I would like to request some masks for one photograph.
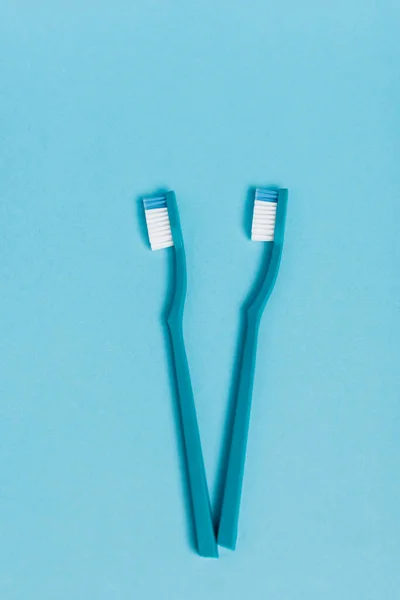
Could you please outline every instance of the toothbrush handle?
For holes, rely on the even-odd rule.
[[[193,519],[198,551],[200,555],[207,557],[218,557],[218,553],[212,520],[210,503],[200,438],[187,358],[185,349],[182,326],[178,319],[170,318],[168,322],[171,345],[173,355],[183,437],[189,486],[191,499]]]
[[[275,284],[281,260],[288,195],[287,189],[279,189],[274,240],[271,253],[266,252],[263,278],[247,310],[245,336],[243,344],[236,405],[223,499],[218,534],[218,544],[234,550],[236,546],[238,523],[248,436],[255,368],[257,343],[260,320],[265,307]]]
[[[173,261],[174,293],[167,317],[167,321],[175,372],[176,384],[185,454],[186,463],[192,510],[194,530],[199,554],[205,557],[219,557],[213,523],[208,489],[191,381],[183,334],[183,316],[186,294],[187,280],[186,259],[182,233],[175,196],[174,192],[166,192],[167,204],[174,244],[172,253]]]
[[[250,309],[246,316],[247,321],[242,353],[242,358],[236,405],[236,409],[233,426],[228,466],[227,470],[221,514],[218,532],[218,544],[233,550],[236,546],[238,523],[242,489],[247,445],[251,408],[253,386],[254,378],[259,321]]]

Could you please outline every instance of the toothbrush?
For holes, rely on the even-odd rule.
[[[274,190],[263,188],[256,188],[251,235],[252,240],[266,243],[262,279],[247,305],[245,317],[245,328],[239,370],[236,404],[221,511],[217,540],[219,545],[234,550],[236,546],[239,514],[248,436],[256,358],[257,343],[260,321],[267,302],[274,286],[278,272],[282,251],[288,191],[286,189]]]
[[[171,354],[173,360],[181,424],[192,510],[193,526],[196,539],[198,552],[201,556],[217,558],[218,552],[212,519],[211,509],[197,419],[191,382],[183,335],[183,313],[186,294],[187,277],[185,252],[177,205],[174,191],[169,191],[164,195],[143,200],[150,245],[152,250],[157,250],[172,247],[170,257],[173,264],[174,280],[174,293],[167,317]]]

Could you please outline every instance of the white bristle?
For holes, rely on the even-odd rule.
[[[174,245],[173,242],[171,228],[168,213],[168,208],[163,208],[145,209],[145,215],[151,249],[156,250],[169,247]]]
[[[255,200],[252,225],[251,238],[254,241],[274,241],[274,234],[276,215],[277,202],[273,201]]]

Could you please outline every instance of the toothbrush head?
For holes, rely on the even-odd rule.
[[[256,188],[251,234],[252,241],[273,242],[274,238],[277,205],[279,192],[277,190],[265,188]]]
[[[167,198],[164,194],[157,197],[143,199],[143,202],[148,233],[150,244],[152,250],[157,250],[169,247],[174,245],[171,228],[170,218],[168,213]]]

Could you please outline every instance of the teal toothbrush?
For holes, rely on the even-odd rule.
[[[247,306],[245,318],[245,332],[243,340],[235,410],[228,460],[218,533],[218,544],[233,550],[236,546],[239,514],[248,436],[255,369],[257,344],[260,321],[267,302],[274,286],[278,272],[282,251],[288,192],[286,189],[274,190],[257,187],[255,195],[251,240],[267,243],[271,247],[265,255],[262,280]]]
[[[170,259],[173,263],[174,281],[174,293],[167,317],[171,353],[173,360],[181,424],[192,510],[193,523],[198,552],[201,556],[217,558],[218,552],[212,520],[211,509],[194,400],[183,334],[183,313],[186,294],[186,285],[187,281],[185,252],[177,205],[174,192],[170,191],[165,194],[154,198],[147,198],[143,200],[150,244],[153,251],[170,247]]]

